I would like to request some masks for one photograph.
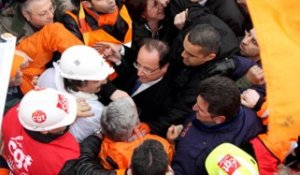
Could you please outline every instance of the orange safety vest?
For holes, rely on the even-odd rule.
[[[0,168],[0,175],[9,175],[10,172],[9,169],[4,168]]]
[[[113,160],[118,166],[119,170],[116,171],[117,173],[121,171],[122,173],[130,164],[132,155],[135,148],[142,144],[144,140],[151,139],[159,141],[164,147],[169,159],[169,162],[171,162],[174,152],[174,148],[168,141],[163,138],[156,135],[149,134],[150,130],[149,126],[145,123],[141,123],[138,129],[139,133],[135,134],[132,138],[134,138],[133,141],[127,142],[117,142],[112,140],[107,137],[105,137],[103,141],[101,146],[101,150],[99,154],[99,157],[105,169],[113,169],[112,165],[106,160],[110,159]]]
[[[124,44],[131,43],[132,39],[132,22],[126,7],[125,5],[122,5],[120,11],[119,9],[118,16],[119,16],[127,23],[128,27],[128,29],[126,33],[123,41],[118,40],[115,36],[113,36],[107,32],[101,27],[100,28],[95,30],[91,28],[90,24],[85,20],[86,15],[85,14],[84,8],[82,3],[81,2],[78,16],[73,13],[69,11],[65,12],[69,15],[76,21],[81,33],[82,33],[85,45],[92,46],[93,46],[94,43],[99,42],[109,42],[117,44]],[[115,17],[111,15],[111,19]],[[111,24],[109,25],[113,25],[115,24]]]
[[[104,24],[100,24],[98,21],[98,29],[92,29],[92,28],[89,23],[85,20],[86,14],[85,10],[89,10],[88,13],[89,13],[95,18],[99,17],[100,20],[101,16],[85,7],[84,9],[84,4],[82,3],[81,2],[78,16],[73,13],[69,11],[65,12],[72,17],[77,24],[83,37],[83,38],[85,45],[92,46],[96,43],[99,42],[109,42],[117,44],[126,44],[131,45],[132,39],[132,22],[126,7],[125,5],[122,5],[120,10],[118,9],[112,14],[105,14],[107,18],[106,22],[109,21],[110,25],[115,25],[117,20],[118,16],[122,18],[126,23],[128,25],[128,29],[124,37],[124,40],[120,41],[114,36],[110,34],[106,31],[99,25],[106,25]],[[108,77],[111,81],[117,77],[117,73],[115,72]],[[113,20],[109,18],[114,18]]]
[[[60,23],[54,23],[46,25],[39,31],[21,41],[17,46],[16,49],[24,52],[34,61],[30,62],[27,68],[22,69],[23,76],[22,81],[20,88],[23,94],[25,94],[34,88],[32,81],[35,76],[41,75],[46,68],[46,64],[50,62],[53,57],[53,53],[57,51],[61,53],[66,49],[72,46],[77,45],[82,45],[83,43]]]

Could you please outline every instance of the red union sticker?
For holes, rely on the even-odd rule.
[[[67,98],[63,95],[59,94],[58,97],[58,102],[56,107],[64,111],[68,114],[69,112],[69,104]]]
[[[42,111],[40,110],[36,110],[38,111],[33,112],[32,116],[32,120],[37,123],[41,123],[45,122],[47,118],[46,114]]]
[[[240,166],[240,164],[237,159],[236,159],[229,154],[226,155],[226,156],[221,159],[218,163],[218,166],[229,175],[232,175]]]

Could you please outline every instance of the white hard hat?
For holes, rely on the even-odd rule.
[[[64,51],[59,62],[59,71],[61,76],[68,79],[79,80],[103,80],[107,78],[107,76],[114,72],[114,70],[103,58],[96,50],[88,46],[82,45],[77,45],[69,48]]]
[[[25,95],[22,99],[19,108],[18,114],[19,120],[23,127],[29,130],[34,131],[46,131],[66,126],[71,124],[75,121],[77,112],[77,106],[75,98],[72,96],[58,91],[50,88],[46,88],[44,89],[40,89],[32,90]]]

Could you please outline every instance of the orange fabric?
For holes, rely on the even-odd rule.
[[[92,16],[96,19],[98,20],[98,26],[100,27],[106,25],[114,25],[116,23],[118,15],[119,15],[119,9],[116,7],[113,13],[106,14],[102,14],[100,15],[97,13],[89,9],[84,2],[82,2],[82,6],[85,10],[86,11]]]
[[[20,67],[23,62],[24,62],[24,58],[21,56],[14,54],[14,56],[12,66],[10,75],[10,79],[13,79],[16,75],[19,70],[20,72]]]
[[[112,169],[113,167],[107,161],[107,157],[109,157],[118,165],[119,169],[127,169],[130,164],[132,155],[135,148],[142,144],[144,140],[151,139],[153,139],[159,141],[164,147],[169,159],[169,162],[171,162],[174,153],[174,149],[172,145],[166,140],[163,138],[156,135],[149,134],[150,130],[149,126],[148,126],[142,122],[138,129],[139,133],[136,134],[132,137],[136,138],[133,141],[129,142],[116,142],[106,137],[104,139],[101,146],[101,150],[99,154],[99,158],[100,158],[105,169]]]
[[[267,102],[266,101],[262,104],[261,108],[257,113],[257,115],[261,118],[265,118],[269,116],[269,114],[267,106]]]
[[[81,2],[79,12],[79,17],[78,17],[71,12],[68,11],[67,14],[68,14],[75,20],[78,25],[83,36],[84,44],[92,47],[95,43],[100,42],[109,42],[117,44],[123,44],[130,43],[132,40],[132,22],[126,7],[125,5],[121,6],[120,12],[118,8],[115,9],[114,13],[110,14],[105,14],[99,15],[88,8],[86,6],[83,2],[82,4]],[[92,30],[88,23],[88,22],[85,21],[85,13],[83,9],[84,9],[98,21],[98,26],[109,25],[114,25],[116,22],[118,15],[122,17],[123,20],[125,20],[129,27],[125,35],[124,41],[121,41],[117,39],[116,38],[100,28],[100,29],[96,30]],[[116,72],[112,73],[114,74],[109,75],[108,79],[111,80],[115,79],[118,76]]]
[[[269,111],[266,100],[262,105],[260,110],[258,111],[257,112],[257,116],[261,118],[264,125],[268,125],[268,121]]]
[[[23,74],[23,79],[20,88],[23,94],[25,94],[33,88],[32,81],[35,76],[39,76],[45,69],[46,64],[52,61],[53,53],[57,51],[61,53],[66,49],[74,45],[82,45],[83,43],[60,23],[53,23],[45,26],[39,31],[21,41],[17,46],[17,49],[22,51],[26,53],[30,57],[31,57],[33,61],[29,63],[28,67],[22,70]]]
[[[292,143],[297,141],[300,131],[300,109],[299,105],[300,93],[299,89],[300,85],[300,64],[299,60],[300,56],[300,17],[299,12],[300,0],[249,0],[247,3],[253,22],[260,48],[261,59],[267,84],[267,98],[269,111],[268,132],[267,134],[261,135],[259,137],[271,152],[281,160],[279,161],[284,161],[286,157],[294,147]]]
[[[109,42],[117,44],[124,44],[128,43],[132,41],[132,34],[131,19],[125,6],[123,6],[120,11],[120,16],[125,20],[129,27],[129,28],[125,36],[124,41],[120,41],[118,40],[113,36],[101,29],[99,30],[95,30],[93,31],[89,26],[89,40],[88,45],[91,46],[95,43],[98,42],[104,41],[105,42]]]
[[[80,8],[79,17],[78,17],[74,15],[70,15],[75,21],[80,23],[80,30],[84,38],[84,42],[86,45],[93,46],[94,43],[103,41],[104,42],[109,42],[117,44],[124,44],[128,43],[132,41],[132,22],[126,7],[123,5],[120,10],[120,12],[118,8],[113,14],[109,14],[99,15],[94,12],[90,10],[86,11],[96,19],[98,20],[98,24],[99,26],[106,25],[114,25],[117,19],[118,15],[122,17],[125,20],[129,27],[128,31],[127,31],[123,42],[118,40],[113,36],[112,36],[105,31],[100,28],[99,30],[95,30],[93,31],[89,25],[85,20],[85,14],[83,8],[87,9],[89,8],[85,8],[85,6],[81,4]],[[68,12],[69,15],[72,12]]]
[[[9,171],[10,173],[9,169],[4,168],[0,168],[0,175],[9,175]]]
[[[122,17],[126,22],[127,23],[129,28],[125,36],[124,42],[123,42],[124,44],[129,43],[132,41],[132,21],[127,9],[125,5],[123,5],[119,13],[120,17],[121,15]]]
[[[78,25],[81,32],[83,36],[83,41],[85,44],[89,42],[89,32],[88,23],[85,22],[85,14],[83,6],[82,8],[82,3],[80,3],[79,11],[79,15],[78,19],[76,15],[72,16],[75,20],[76,22],[77,20],[77,25]]]
[[[116,171],[116,175],[126,175],[126,169],[119,169],[117,170]]]

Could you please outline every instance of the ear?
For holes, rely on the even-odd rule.
[[[30,13],[26,11],[22,10],[22,14],[27,21],[30,21]]]
[[[127,171],[126,175],[132,175],[132,169],[130,167]]]
[[[167,72],[169,65],[169,63],[165,64],[162,68],[162,70],[165,74]]]
[[[91,2],[91,0],[89,1],[84,1],[84,4],[89,8],[91,8],[93,6]]]
[[[139,126],[138,124],[135,128],[134,126],[133,133],[135,134],[139,133]]]
[[[146,12],[145,11],[141,13],[141,17],[144,19],[146,19]]]
[[[175,174],[173,170],[170,166],[169,164],[168,169],[168,170],[165,175],[174,175]]]
[[[211,53],[207,55],[205,59],[207,60],[205,61],[209,61],[215,58],[216,58],[216,54],[215,53]]]
[[[221,124],[225,122],[226,118],[225,116],[216,116],[218,117],[214,117],[213,120],[214,120],[216,124]]]

